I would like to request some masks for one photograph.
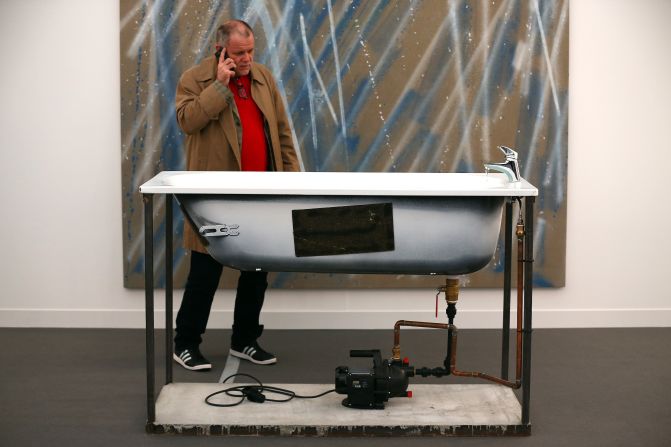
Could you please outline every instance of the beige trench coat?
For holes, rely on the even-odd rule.
[[[205,59],[198,65],[186,71],[181,77],[176,90],[176,115],[179,126],[186,135],[185,142],[186,149],[187,169],[205,171],[211,170],[236,171],[241,170],[241,148],[242,130],[239,116],[233,95],[227,87],[216,80],[217,58],[212,56]],[[264,115],[267,138],[270,143],[272,156],[271,162],[277,171],[299,171],[299,166],[291,135],[290,125],[276,83],[269,70],[263,65],[255,63],[251,67],[252,87],[252,97]],[[198,235],[187,217],[184,229],[184,247],[198,252],[207,253],[204,239]]]

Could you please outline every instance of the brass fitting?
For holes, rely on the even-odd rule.
[[[460,283],[459,278],[452,278],[448,277],[446,281],[446,285],[444,290],[446,297],[446,303],[456,303],[458,300]]]
[[[400,360],[400,345],[394,345],[392,349],[392,359],[395,360]]]

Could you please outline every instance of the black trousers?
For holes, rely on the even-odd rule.
[[[221,264],[207,254],[192,251],[191,256],[190,269],[182,302],[176,318],[176,334],[174,339],[176,351],[191,347],[197,347],[202,341],[201,335],[205,332],[214,296],[217,289],[223,268]],[[238,283],[234,309],[234,319],[231,346],[237,349],[241,349],[255,341],[262,334],[263,326],[259,324],[259,316],[263,305],[267,283],[267,272],[255,272],[241,271]]]

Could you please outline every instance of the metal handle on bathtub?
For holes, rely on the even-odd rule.
[[[236,236],[240,235],[238,230],[239,226],[238,224],[221,224],[219,225],[211,225],[203,226],[199,228],[199,232],[202,236],[207,237]]]

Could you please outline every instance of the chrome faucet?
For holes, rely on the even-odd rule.
[[[491,170],[501,172],[505,174],[510,182],[519,182],[521,178],[519,169],[518,156],[517,152],[512,149],[505,146],[497,146],[504,154],[506,158],[505,162],[499,163],[485,163],[484,166],[487,173]]]

